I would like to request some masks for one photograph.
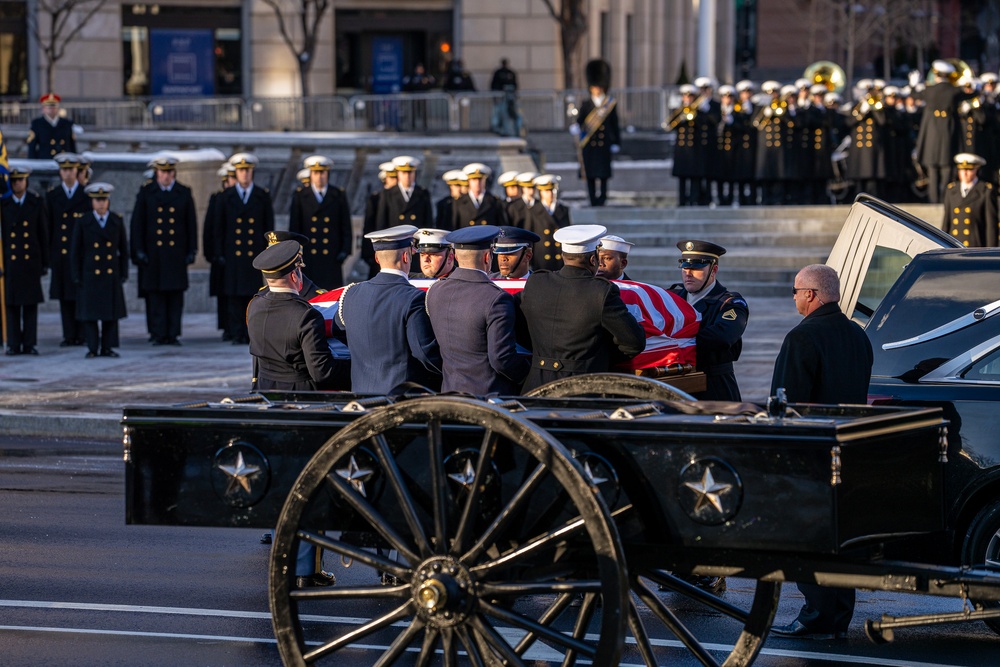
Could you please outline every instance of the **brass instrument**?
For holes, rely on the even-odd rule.
[[[841,93],[846,86],[846,75],[843,69],[834,62],[821,60],[813,63],[806,68],[802,77],[807,79],[813,84],[824,84],[830,92]]]
[[[863,119],[867,112],[862,112],[861,109],[864,104],[867,103],[870,111],[879,111],[884,107],[884,103],[882,94],[874,90],[869,90],[864,98],[857,101],[851,111],[853,117],[859,120]]]
[[[961,78],[971,79],[973,75],[973,70],[965,61],[958,58],[946,58],[944,61],[954,66],[955,71],[947,76],[949,83],[954,86]],[[929,70],[925,80],[926,85],[930,85],[938,82],[937,78],[934,74],[933,70]]]
[[[759,107],[751,122],[753,126],[758,129],[774,118],[783,116],[787,112],[788,106],[788,101],[779,98],[772,100],[768,106],[763,106]],[[766,113],[770,110],[770,116]]]
[[[851,187],[851,183],[846,177],[846,162],[847,156],[851,143],[851,137],[845,137],[831,154],[831,160],[833,176],[828,182],[826,189],[827,194],[833,202],[838,203],[842,202],[846,199]]]
[[[670,117],[661,123],[662,128],[667,132],[672,132],[680,123],[692,121],[697,116],[699,107],[707,99],[707,95],[703,94],[697,97],[690,105],[685,105],[676,110]]]

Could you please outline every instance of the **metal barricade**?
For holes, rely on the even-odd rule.
[[[419,131],[444,132],[458,128],[453,123],[452,98],[444,93],[406,93],[385,95],[362,95],[351,97],[349,101],[353,114],[354,127],[355,131],[396,131],[400,132]]]
[[[517,95],[517,101],[524,125],[529,131],[563,130],[566,126],[566,112],[564,96],[562,92],[554,91],[519,91]]]
[[[631,88],[612,91],[612,95],[617,101],[616,108],[618,112],[619,122],[623,129],[630,126],[638,130],[657,130],[668,113],[667,105],[668,93],[665,88],[657,87]]]
[[[119,101],[73,102],[66,106],[67,116],[84,129],[105,130],[118,130],[141,129],[149,127],[149,119],[146,105],[142,102],[137,100],[123,100]]]
[[[306,98],[256,98],[247,101],[244,111],[244,124],[246,129],[260,131],[341,131],[352,130],[354,126],[350,103],[346,98],[334,96]]]
[[[189,99],[158,99],[149,103],[150,126],[160,129],[243,130],[243,100],[239,98],[193,98]]]
[[[463,131],[482,132],[489,132],[493,125],[493,118],[497,105],[504,100],[504,94],[499,92],[487,92],[477,93],[459,93],[454,97],[455,111],[458,125],[454,129]]]

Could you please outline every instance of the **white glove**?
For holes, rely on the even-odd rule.
[[[864,101],[861,105],[859,109],[859,110],[862,115],[866,114],[870,111],[871,107],[867,101]]]
[[[610,147],[610,151],[611,153],[617,155],[620,151],[620,146],[616,144],[612,144]]]
[[[577,141],[580,137],[580,127],[578,123],[574,123],[570,125],[569,130],[570,133]]]
[[[911,88],[919,84],[922,78],[921,74],[919,70],[914,69],[909,72],[908,77],[908,81]]]
[[[764,113],[765,117],[769,118],[773,116],[774,112],[774,109],[769,105],[764,108]]]

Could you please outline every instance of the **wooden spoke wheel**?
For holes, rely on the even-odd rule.
[[[592,396],[603,398],[620,397],[650,400],[695,401],[694,397],[662,381],[645,377],[620,373],[595,373],[573,376],[553,381],[532,390],[525,396],[558,398]]]
[[[352,422],[324,444],[298,477],[280,516],[271,553],[269,593],[273,627],[285,665],[336,664],[346,651],[371,650],[374,665],[390,665],[399,660],[420,665],[525,665],[539,659],[606,665],[618,664],[624,636],[628,593],[622,545],[609,512],[578,464],[553,436],[516,415],[472,399],[428,396],[381,408]],[[295,563],[298,547],[305,542],[352,561],[351,580],[364,580],[325,588],[295,589]]]

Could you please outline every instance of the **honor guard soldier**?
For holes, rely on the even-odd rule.
[[[72,120],[60,116],[60,109],[61,97],[51,92],[41,96],[40,101],[43,115],[34,119],[31,123],[27,141],[29,159],[46,159],[53,158],[60,153],[76,153],[76,148]]]
[[[489,280],[487,273],[492,263],[492,244],[502,231],[499,227],[488,225],[463,228],[449,233],[445,240],[452,245],[459,265],[448,279],[434,284],[426,293],[426,307],[441,354],[443,378],[442,392],[462,392],[478,396],[491,394],[516,395],[529,369],[529,361],[518,354],[515,339],[515,304],[513,296]]]
[[[517,171],[508,171],[503,173],[498,177],[497,182],[498,186],[503,189],[503,196],[500,200],[503,202],[508,220],[512,224],[516,224],[515,221],[523,217],[523,211],[521,216],[512,209],[521,206],[521,191],[517,181]]]
[[[246,326],[246,310],[250,300],[259,290],[261,277],[253,265],[253,259],[267,247],[266,233],[274,230],[274,212],[270,194],[267,189],[254,184],[254,170],[258,163],[257,157],[249,153],[239,153],[232,156],[229,161],[236,171],[237,184],[223,192],[217,199],[215,245],[214,255],[223,267],[223,290],[227,303],[227,327],[233,344],[249,344],[249,339]]]
[[[49,270],[48,220],[44,202],[40,196],[28,190],[29,168],[11,167],[9,177],[11,196],[2,199],[0,206],[0,246],[3,250],[2,274],[4,286],[3,302],[6,320],[6,356],[23,354],[36,355],[38,304],[44,301],[41,279]]]
[[[707,385],[706,391],[695,394],[697,398],[704,400],[740,401],[741,397],[732,363],[739,359],[742,347],[742,336],[748,323],[749,313],[745,299],[738,293],[727,290],[717,279],[720,257],[727,251],[719,245],[705,241],[691,240],[678,242],[677,247],[682,251],[679,263],[682,273],[682,283],[673,285],[670,289],[682,297],[701,314],[701,323],[696,339],[697,370],[705,372]]]
[[[525,223],[525,227],[540,237],[538,252],[532,257],[532,270],[559,270],[562,265],[562,257],[559,244],[554,235],[560,229],[571,225],[569,209],[558,201],[558,185],[560,177],[550,174],[544,174],[535,178],[533,182],[539,197],[536,203],[529,211],[529,215]]]
[[[608,280],[631,280],[624,271],[628,264],[628,255],[634,244],[614,235],[601,237],[598,247],[598,254],[599,264],[597,275]]]
[[[417,158],[406,156],[398,156],[392,160],[396,175],[397,183],[396,187],[385,190],[380,197],[378,211],[376,218],[376,229],[380,230],[405,224],[422,228],[431,226],[433,222],[433,214],[430,195],[424,188],[416,184],[416,171],[421,163]]]
[[[172,156],[159,156],[152,161],[155,172],[155,180],[139,190],[132,213],[130,231],[133,262],[140,268],[139,289],[144,295],[154,345],[180,345],[181,322],[185,292],[189,285],[187,267],[195,261],[197,250],[197,222],[194,202],[190,188],[176,181],[176,158]]]
[[[519,296],[520,306],[527,328],[533,355],[530,369],[523,388],[525,392],[557,379],[580,374],[609,371],[615,363],[633,357],[645,349],[645,335],[642,327],[628,311],[615,284],[595,276],[598,266],[596,249],[600,239],[606,234],[606,228],[599,225],[575,225],[555,231],[555,240],[561,244],[564,265],[558,272],[538,271],[529,278]]]
[[[439,228],[450,227],[453,223],[453,210],[454,202],[464,194],[463,187],[467,187],[468,181],[464,173],[460,170],[449,170],[442,175],[442,179],[449,188],[449,194],[439,200],[435,205],[435,223]]]
[[[77,285],[76,317],[82,324],[87,351],[86,358],[120,356],[112,349],[119,346],[119,320],[127,316],[123,285],[128,276],[129,249],[124,219],[118,214],[110,211],[110,197],[114,187],[99,181],[88,186],[86,190],[92,205],[92,213],[79,219],[73,230],[71,243],[70,262],[73,281]]]
[[[236,184],[235,168],[226,161],[217,172],[217,176],[220,180],[221,188],[211,194],[205,211],[202,232],[202,244],[203,256],[210,266],[209,281],[209,296],[217,299],[217,329],[223,330],[222,341],[230,340],[226,324],[227,308],[222,288],[223,266],[217,262],[214,253],[215,211],[218,198],[225,189]]]
[[[395,166],[392,161],[379,164],[378,178],[382,187],[369,194],[367,198],[363,226],[363,234],[367,234],[377,230],[377,216],[381,199],[385,192],[397,186],[397,175]],[[369,278],[374,277],[378,272],[378,266],[374,258],[371,244],[361,244],[361,257],[369,267]]]
[[[604,60],[596,59],[588,62],[585,68],[585,74],[589,95],[581,104],[578,111],[578,121],[569,129],[577,141],[580,164],[580,175],[586,182],[591,206],[604,206],[608,195],[608,182],[612,176],[612,155],[618,153],[621,139],[615,99],[608,94],[611,78],[611,65]]]
[[[309,185],[296,192],[292,198],[289,221],[289,231],[304,235],[309,240],[303,247],[304,256],[309,261],[311,278],[323,288],[328,290],[343,286],[342,265],[353,249],[353,233],[348,198],[343,190],[329,184],[329,174],[334,162],[326,156],[314,155],[304,159],[304,167],[309,170]]]
[[[417,229],[411,225],[401,225],[364,235],[373,247],[376,260],[381,269],[375,277],[367,281],[348,285],[341,294],[334,323],[346,332],[351,358],[352,392],[364,394],[387,395],[403,383],[414,382],[427,385],[440,383],[441,357],[425,307],[425,292],[409,284],[408,276],[413,252],[413,236]]]
[[[457,229],[468,226],[477,225],[488,225],[500,226],[508,223],[502,202],[495,196],[486,190],[486,181],[492,173],[491,169],[482,163],[472,163],[464,167],[462,171],[467,176],[469,183],[469,192],[455,201],[452,229]]]
[[[302,252],[305,252],[309,240],[305,235],[287,231],[272,231],[267,233],[268,247],[289,240],[294,241],[299,244]],[[326,293],[328,290],[318,287],[312,279],[306,274],[304,270],[306,266],[303,259],[299,268],[303,269],[302,274],[302,279],[299,294],[302,298],[308,301],[317,296]],[[260,289],[264,290],[268,290],[265,279],[265,286]]]
[[[452,246],[445,238],[448,234],[449,230],[425,228],[416,231],[414,235],[415,249],[419,256],[419,272],[412,273],[410,277],[414,279],[426,279],[435,280],[448,277],[455,269],[455,257]]]
[[[944,197],[945,227],[951,235],[968,247],[996,247],[998,243],[998,222],[996,194],[992,184],[978,179],[978,170],[986,163],[983,158],[974,154],[962,153],[955,156],[954,160],[958,173],[958,180],[947,184]]]
[[[84,344],[83,329],[76,316],[76,299],[77,285],[73,282],[70,267],[70,250],[74,227],[79,219],[91,214],[92,204],[77,179],[78,157],[75,153],[60,153],[53,158],[59,168],[60,183],[49,190],[44,197],[49,218],[48,225],[51,245],[50,256],[51,277],[49,298],[59,300],[63,338],[60,347]]]
[[[540,241],[540,237],[529,230],[511,226],[501,227],[502,235],[498,236],[494,242],[493,249],[499,271],[489,274],[490,279],[501,280],[509,280],[524,279],[531,275],[531,264],[534,244]]]

